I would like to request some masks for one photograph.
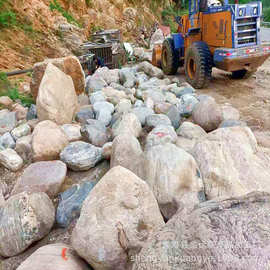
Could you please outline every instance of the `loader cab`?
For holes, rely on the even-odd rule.
[[[206,42],[212,51],[217,47],[236,48],[246,47],[261,44],[260,35],[260,19],[262,15],[262,2],[253,2],[246,4],[229,4],[229,0],[189,0],[189,15],[190,27],[189,32],[194,33],[200,33],[202,41]]]

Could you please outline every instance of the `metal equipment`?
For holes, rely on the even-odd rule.
[[[260,22],[262,14],[262,2],[254,2],[247,4],[229,4],[228,0],[189,0],[189,14],[176,18],[178,25],[178,32],[165,40],[162,46],[162,52],[157,46],[153,53],[153,63],[161,66],[164,72],[169,75],[175,74],[180,66],[184,66],[187,80],[194,88],[202,88],[207,86],[210,80],[213,66],[232,73],[232,78],[242,78],[254,72],[270,55],[270,44],[261,43]]]

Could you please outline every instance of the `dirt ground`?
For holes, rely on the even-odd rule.
[[[211,82],[207,89],[197,90],[197,94],[206,94],[212,96],[220,104],[230,103],[232,105],[240,111],[241,120],[245,121],[250,128],[254,131],[270,131],[270,58],[258,70],[253,76],[247,79],[238,80],[234,80],[231,78],[229,73],[216,69],[213,70],[213,77]],[[179,70],[181,80],[185,78],[183,69]]]

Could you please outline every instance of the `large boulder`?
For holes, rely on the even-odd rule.
[[[18,139],[16,142],[15,150],[23,160],[26,163],[31,163],[33,158],[32,141],[32,135],[27,135],[29,136],[24,136]]]
[[[37,98],[39,90],[40,85],[46,69],[49,63],[53,64],[55,66],[67,75],[69,75],[72,79],[74,86],[77,95],[84,92],[85,86],[85,77],[80,63],[76,56],[69,56],[64,58],[48,59],[43,62],[37,63],[34,66],[32,77],[32,80],[30,85],[31,89],[31,93],[35,99],[36,98]]]
[[[5,148],[9,148],[14,149],[16,144],[14,139],[9,132],[4,133],[1,137],[0,135],[0,149],[1,147],[7,149]]]
[[[32,137],[32,141],[33,157],[34,161],[42,161],[55,160],[59,159],[59,154],[69,142],[67,137],[62,129],[53,122],[48,120],[38,123],[33,132]]]
[[[91,76],[89,76],[87,77],[86,82],[86,90],[89,94],[95,92],[100,91],[105,87],[109,85],[105,81],[100,74],[95,74]]]
[[[45,192],[49,197],[53,197],[57,195],[65,179],[67,171],[67,167],[63,162],[59,161],[45,161],[41,162],[37,162],[32,164],[26,168],[21,176],[17,181],[11,195],[17,194],[26,191],[31,193],[40,192]]]
[[[205,131],[209,132],[214,130],[218,128],[219,124],[222,122],[223,118],[222,110],[221,110],[220,106],[216,103],[214,99],[210,97],[206,97],[201,100],[195,107],[192,113],[192,117],[195,123],[196,124],[200,125]]]
[[[267,230],[270,220],[270,216],[267,214],[270,210],[270,195],[266,193],[255,192],[242,197],[235,197],[228,199],[209,201],[202,203],[193,209],[188,209],[185,211],[180,211],[158,232],[155,235],[141,251],[139,255],[131,257],[130,260],[134,262],[132,270],[151,270],[164,269],[168,270],[185,269],[215,270],[236,269],[250,269],[265,270],[269,268],[269,264],[270,256],[269,252],[270,236]]]
[[[61,128],[63,130],[67,137],[70,143],[71,142],[77,141],[82,139],[81,130],[81,126],[77,124],[64,124],[66,125],[62,125]]]
[[[230,128],[222,128],[210,133],[198,142],[193,149],[192,152],[200,168],[204,180],[205,190],[208,199],[212,199],[221,196],[228,197],[242,195],[256,190],[270,192],[270,171],[269,164],[270,158],[262,153],[259,149],[254,135],[248,127],[232,127]]]
[[[82,126],[81,131],[82,136],[90,143],[96,146],[101,147],[107,142],[108,142],[109,136],[108,138],[106,126],[105,127],[104,123],[98,120],[91,119],[89,120],[88,120],[86,125]]]
[[[136,137],[139,137],[140,134],[142,129],[141,124],[136,115],[132,113],[129,113],[124,115],[115,122],[112,128],[114,137],[115,137],[121,134],[126,133],[132,135]]]
[[[186,94],[180,97],[179,101],[176,106],[179,111],[180,115],[183,117],[190,117],[192,114],[195,108],[199,102],[197,98],[193,95],[189,94]]]
[[[165,218],[169,219],[176,213],[179,208],[189,207],[205,200],[203,183],[197,163],[192,156],[183,150],[172,144],[168,143],[167,144],[154,146],[145,151],[143,162],[143,172],[142,176],[152,189],[157,200],[161,211]]]
[[[151,238],[154,232],[164,225],[155,197],[146,183],[130,171],[120,166],[111,169],[97,184],[84,202],[82,208],[81,215],[73,231],[72,238],[72,245],[76,252],[90,264],[96,270],[107,270],[111,269],[118,270],[124,270],[129,268],[128,255],[138,253],[147,240]]]
[[[146,126],[150,128],[154,128],[160,125],[171,125],[171,121],[167,115],[161,114],[151,114],[153,115],[148,115],[146,118]]]
[[[57,244],[52,244],[41,247],[37,250],[20,265],[16,270],[34,270],[38,269],[49,270],[90,270],[89,266],[78,256],[75,253],[73,249],[69,246],[65,244],[59,243],[55,243]]]
[[[136,115],[140,122],[142,126],[144,126],[146,121],[147,116],[154,114],[154,111],[150,108],[149,108],[142,106],[135,106],[135,108],[133,108],[131,112]]]
[[[66,163],[69,169],[76,171],[86,171],[96,166],[95,165],[102,159],[102,148],[96,147],[93,145],[80,141],[76,141],[78,142],[73,142],[68,145],[68,146],[64,148],[60,155],[60,159],[65,163]]]
[[[155,77],[161,79],[164,77],[164,74],[162,70],[154,66],[150,63],[146,61],[140,63],[137,68],[137,71],[142,71],[147,74],[147,75],[151,77]]]
[[[139,171],[141,166],[142,155],[143,153],[139,142],[135,136],[125,133],[123,134],[119,135],[113,140],[112,148],[110,165],[111,167],[112,168],[116,166],[121,166],[127,169],[128,169],[137,175],[139,175]]]
[[[28,194],[27,191],[13,196],[8,199],[0,210],[1,213],[0,218],[0,255],[6,257],[14,256],[22,252],[29,247],[32,243],[41,239],[48,234],[54,224],[55,210],[52,202],[45,193],[38,193]]]
[[[65,124],[71,123],[78,109],[78,100],[71,77],[67,75],[60,70],[54,65],[49,63],[46,69],[40,85],[37,100],[37,113],[39,120],[51,120],[55,122],[60,125]]]
[[[119,69],[110,69],[107,67],[100,67],[102,68],[98,68],[95,72],[95,74],[99,74],[107,83],[109,86],[112,83],[118,83],[120,82],[119,73]]]
[[[90,105],[84,105],[86,106],[81,107],[77,113],[76,112],[75,120],[80,123],[82,124],[86,124],[87,120],[90,119],[94,119],[95,117],[94,111],[92,106]]]
[[[120,78],[120,82],[125,86],[123,87],[131,88],[135,86],[136,79],[135,74],[133,70],[134,69],[128,68],[122,68],[121,70],[120,68],[119,74]]]

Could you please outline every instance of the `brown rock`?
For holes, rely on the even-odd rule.
[[[53,197],[57,195],[64,181],[66,176],[67,170],[66,164],[61,161],[44,161],[42,162],[37,162],[32,164],[25,169],[21,177],[17,181],[12,191],[12,195],[22,192],[26,191],[31,193],[38,192],[45,192],[49,197]]]
[[[60,152],[69,144],[68,139],[65,134],[60,127],[57,126],[54,122],[47,120],[48,121],[43,121],[38,124],[35,128],[32,135],[32,141],[33,157],[34,161],[42,161],[55,160],[59,159]]]
[[[83,204],[81,215],[73,231],[72,238],[72,245],[76,252],[89,263],[96,270],[107,270],[111,269],[118,270],[123,270],[128,269],[128,255],[137,253],[145,243],[147,239],[151,238],[153,233],[165,224],[164,223],[154,196],[146,183],[130,171],[122,167],[118,166],[111,169],[96,185],[86,199]]]
[[[218,128],[219,124],[222,122],[223,118],[222,111],[220,107],[215,101],[213,98],[209,97],[200,101],[195,107],[192,113],[192,117],[195,123],[202,127],[205,131],[209,132],[214,130]]]
[[[46,69],[39,88],[39,93],[37,99],[37,113],[39,120],[51,120],[55,122],[60,125],[67,124],[71,123],[78,109],[78,99],[75,92],[73,82],[70,76],[68,76],[52,64],[49,63]]]
[[[13,101],[7,96],[3,96],[1,97],[0,98],[0,109],[1,107],[4,108],[11,109],[13,104]]]
[[[210,133],[197,143],[193,148],[192,153],[198,164],[202,174],[204,182],[206,195],[208,199],[213,199],[222,196],[227,197],[243,195],[253,191],[263,191],[270,192],[270,166],[269,168],[270,157],[265,154],[258,148],[256,140],[251,130],[247,127],[230,127],[226,128],[220,128]]]
[[[20,104],[17,103],[12,106],[12,111],[16,113],[16,117],[18,121],[21,120],[27,119],[26,118],[28,110],[29,109],[25,107]]]
[[[83,71],[79,61],[78,60],[75,56],[69,56],[64,58],[48,59],[43,62],[37,63],[34,66],[34,67],[31,84],[30,86],[31,88],[31,92],[34,98],[37,98],[40,85],[44,74],[47,67],[48,63],[51,63],[57,67],[66,74],[70,76],[72,76],[71,77],[73,81],[75,90],[77,94],[78,95],[84,92],[85,84],[85,79]]]

